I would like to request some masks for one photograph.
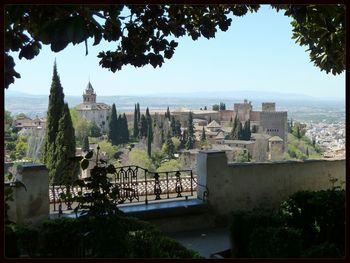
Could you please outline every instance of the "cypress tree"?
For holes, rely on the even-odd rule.
[[[186,145],[186,149],[193,149],[195,140],[194,133],[193,117],[192,112],[189,113],[188,124],[188,131]]]
[[[152,129],[150,124],[147,129],[147,152],[149,157],[151,157],[151,144],[152,142],[151,137]]]
[[[243,130],[242,139],[244,140],[248,140],[246,141],[250,140],[251,136],[250,125],[250,120],[249,120],[245,122]]]
[[[175,117],[173,116],[171,116],[171,126],[170,124],[171,128],[171,132],[172,136],[175,136],[176,132],[175,129],[176,131],[176,124]]]
[[[179,120],[176,120],[175,125],[175,136],[177,137],[181,137],[181,124]]]
[[[136,138],[138,138],[139,133],[138,120],[138,113],[137,106],[135,103],[134,118],[133,133],[133,137]]]
[[[122,137],[122,141],[124,144],[129,142],[129,135],[128,124],[127,119],[125,113],[123,113],[122,122],[122,132],[123,136]]]
[[[108,137],[112,144],[113,145],[117,145],[118,143],[118,120],[117,116],[116,107],[114,103],[113,102],[111,114],[109,121],[109,128]]]
[[[172,158],[174,157],[175,147],[171,138],[170,132],[168,132],[166,144],[167,146],[166,150],[167,148],[167,155],[170,157],[168,158]]]
[[[49,171],[49,177],[51,181],[55,176],[56,171],[55,162],[56,158],[55,154],[56,148],[56,138],[58,131],[59,121],[62,115],[64,106],[64,97],[63,88],[60,82],[59,76],[57,72],[57,65],[55,60],[54,64],[52,81],[50,91],[48,106],[45,136],[41,155],[43,163],[45,164]]]
[[[147,120],[144,114],[141,115],[140,123],[139,126],[140,124],[140,129],[139,134],[140,138],[148,136],[147,135],[148,128],[147,121]]]
[[[237,115],[236,115],[234,120],[233,125],[230,136],[231,139],[237,139],[236,134],[237,136],[237,129],[239,120],[238,119]]]
[[[204,127],[203,126],[201,137],[201,141],[205,141],[206,140],[206,136]]]
[[[53,162],[54,166],[51,170],[53,177],[52,179],[55,184],[68,184],[72,182],[77,179],[77,175],[79,170],[79,165],[76,161],[69,159],[75,157],[75,153],[76,149],[74,130],[68,106],[68,104],[64,105],[63,113],[59,121],[58,132],[56,136],[56,143],[57,147],[55,149],[55,161]]]
[[[171,117],[169,107],[167,107],[167,111],[165,115],[165,117],[169,119],[170,121]]]
[[[83,140],[83,144],[82,149],[83,152],[89,152],[90,148],[89,147],[89,143],[88,136],[85,136]]]
[[[137,118],[139,124],[141,116],[140,110],[140,106],[138,102],[137,105],[137,112],[138,120]]]
[[[244,139],[243,138],[243,132],[242,125],[241,121],[238,121],[238,124],[236,130],[235,139],[240,140]]]

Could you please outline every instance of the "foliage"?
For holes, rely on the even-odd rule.
[[[291,158],[300,159],[317,159],[322,158],[322,151],[319,145],[315,144],[315,146],[313,146],[313,142],[303,135],[299,141],[293,134],[289,133],[288,136],[288,153]],[[309,155],[308,157],[307,153],[308,151]]]
[[[21,159],[26,156],[26,153],[28,149],[27,138],[22,136],[19,136],[15,146],[15,151],[16,159]]]
[[[170,135],[170,131],[167,136],[167,139],[165,143],[162,148],[163,152],[167,154],[168,158],[174,158],[175,148],[173,141]]]
[[[91,121],[90,123],[89,121],[89,128],[88,126],[89,132],[89,136],[92,137],[100,137],[101,135],[101,130],[99,126],[97,125],[95,121]]]
[[[203,125],[201,137],[201,141],[205,141],[206,139],[206,135],[205,130]]]
[[[118,119],[117,115],[116,108],[115,104],[113,103],[110,117],[109,122],[109,126],[108,137],[112,144],[113,145],[118,145],[119,130],[118,123]]]
[[[154,166],[151,159],[149,158],[148,154],[144,150],[138,149],[132,149],[129,153],[129,163],[130,165],[134,165],[145,168],[146,169],[150,171],[152,171],[154,170]]]
[[[236,114],[233,124],[233,126],[231,132],[229,136],[229,139],[234,140],[242,140],[244,135],[243,134],[243,130],[242,125]]]
[[[151,156],[151,148],[152,138],[153,136],[151,135],[152,131],[151,125],[148,125],[147,132],[147,153],[150,158]]]
[[[17,119],[15,120],[20,119],[28,118],[28,116],[24,113],[18,113],[15,118]]]
[[[52,51],[57,52],[62,51],[70,42],[74,45],[85,42],[86,54],[88,54],[87,41],[90,37],[94,38],[94,45],[98,45],[102,40],[118,42],[115,51],[103,51],[98,54],[101,66],[115,72],[126,65],[141,67],[150,63],[154,68],[161,67],[164,62],[164,58],[171,59],[178,44],[174,39],[187,35],[196,40],[202,36],[208,39],[215,37],[218,28],[222,31],[227,31],[233,19],[227,17],[232,13],[235,16],[244,16],[248,11],[255,12],[259,9],[259,5],[247,5],[235,4],[233,5],[107,5],[98,6],[76,5],[48,6],[26,5],[7,5],[4,14],[5,39],[4,44],[4,57],[5,89],[21,75],[14,70],[15,64],[10,52],[19,52],[19,58],[32,59],[39,54],[42,44],[50,45]],[[292,17],[293,37],[299,45],[305,45],[309,47],[311,61],[322,70],[338,74],[345,70],[345,10],[344,5],[272,5],[278,10],[286,10],[285,15]],[[47,22],[46,17],[53,18]]]
[[[301,251],[301,234],[297,229],[281,227],[257,227],[252,233],[250,237],[250,242],[249,246],[250,254],[253,258],[299,258]]]
[[[318,245],[324,242],[328,242],[336,244],[341,251],[344,251],[345,225],[345,190],[331,189],[312,192],[310,191],[301,191],[294,194],[286,201],[281,206],[281,213],[286,216],[286,221],[289,226],[301,229],[304,242],[304,248],[314,245]]]
[[[179,150],[181,142],[179,138],[177,137],[171,137],[172,142],[174,146],[174,152],[177,152]]]
[[[181,169],[181,163],[177,160],[171,159],[173,160],[168,160],[161,163],[160,166],[156,169],[156,173],[157,172],[176,171]]]
[[[259,227],[276,227],[282,224],[281,217],[274,211],[270,209],[258,208],[249,211],[239,211],[232,213],[230,228],[230,235],[231,241],[234,246],[233,257],[250,257],[249,249],[250,237],[254,230]]]
[[[99,141],[98,145],[100,149],[100,152],[103,152],[107,154],[108,158],[109,159],[113,159],[115,157],[115,153],[118,151],[118,147],[117,147],[113,145],[108,141],[106,140],[101,140],[103,141]]]
[[[89,140],[87,136],[85,136],[83,142],[82,151],[85,152],[89,152],[90,150],[89,144]]]
[[[76,219],[65,218],[45,221],[44,223],[35,228],[13,226],[5,228],[6,238],[6,256],[13,257],[17,257],[24,252],[32,257],[59,258],[198,258],[199,256],[193,251],[187,249],[178,242],[164,236],[152,225],[144,221],[121,214],[120,215],[106,216],[102,218],[88,217],[80,217]]]
[[[303,253],[302,258],[339,258],[343,257],[343,256],[339,249],[334,243],[333,243],[326,242],[319,245],[312,246],[312,247],[308,249]]]
[[[60,82],[60,79],[57,72],[57,66],[55,61],[54,65],[52,81],[50,92],[46,126],[46,130],[42,154],[43,161],[49,171],[49,180],[51,181],[64,183],[74,179],[79,169],[78,165],[69,158],[75,158],[75,139],[74,130],[68,106],[69,105],[64,103],[64,97],[63,88]]]
[[[76,148],[75,141],[74,130],[70,116],[68,104],[64,104],[63,113],[59,121],[58,132],[56,135],[56,139],[55,143],[56,147],[54,150],[55,159],[54,160],[54,165],[55,173],[51,179],[55,184],[66,184],[70,183],[74,180],[77,179],[77,175],[79,171],[79,164],[74,160]]]
[[[244,140],[249,141],[251,138],[250,122],[250,120],[247,120],[244,125],[242,132],[242,136],[241,139]]]
[[[291,23],[293,32],[293,36],[292,37],[299,45],[308,47],[307,51],[310,51],[310,60],[323,71],[324,70],[328,73],[330,72],[334,75],[342,73],[345,69],[346,62],[345,49],[345,29],[346,25],[345,21],[345,5],[339,4],[326,5],[314,4],[308,5],[272,5],[275,9],[285,11],[284,15],[291,17],[293,19]]]
[[[78,119],[78,114],[75,108],[71,108],[69,109],[73,125],[73,126],[75,129],[76,131],[77,127],[77,125],[76,127],[79,117]]]
[[[138,128],[139,122],[139,116],[140,112],[139,111],[139,107],[137,107],[138,103],[136,105],[135,103],[134,115],[133,132],[133,136],[134,138],[138,138],[139,136],[139,126]]]
[[[188,122],[187,135],[186,145],[185,146],[187,150],[189,149],[193,149],[195,141],[194,128],[193,120],[193,116],[192,112],[189,112]]]
[[[77,141],[81,144],[82,144],[85,137],[89,136],[89,124],[90,122],[84,117],[80,118],[78,118],[75,124],[75,134]]]
[[[241,163],[246,162],[250,162],[251,158],[251,157],[248,151],[243,151],[239,153],[238,154],[235,158],[235,162]]]
[[[212,104],[212,110],[215,111],[219,111],[219,105],[218,104],[214,104],[213,106]]]
[[[52,81],[50,92],[48,108],[47,114],[46,129],[45,137],[44,142],[42,154],[43,162],[49,170],[49,177],[53,178],[55,173],[54,164],[54,152],[56,147],[55,142],[58,131],[59,120],[62,116],[64,104],[64,97],[63,88],[60,82],[60,79],[57,72],[57,66],[55,61],[54,65]]]
[[[260,208],[249,211],[238,211],[233,213],[230,228],[230,233],[233,245],[233,257],[268,257],[272,258],[281,257],[340,257],[344,256],[345,242],[345,190],[341,190],[340,186],[335,186],[337,179],[329,178],[334,187],[328,190],[312,191],[299,191],[290,196],[286,201],[282,202],[278,210],[262,209]]]
[[[147,119],[146,118],[144,114],[142,114],[140,118],[139,129],[139,136],[140,138],[147,137],[148,125]]]

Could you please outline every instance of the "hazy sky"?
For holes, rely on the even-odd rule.
[[[335,76],[321,71],[310,62],[308,53],[291,39],[292,33],[290,23],[290,18],[284,16],[282,12],[277,13],[268,6],[262,6],[257,13],[248,14],[243,17],[234,17],[232,24],[228,31],[224,32],[219,31],[214,39],[208,40],[204,38],[194,41],[189,37],[184,37],[178,40],[179,44],[172,59],[166,60],[162,67],[154,69],[150,64],[140,69],[129,66],[124,67],[121,71],[115,73],[99,67],[97,55],[99,51],[113,49],[117,46],[112,43],[103,43],[96,47],[92,47],[93,39],[88,39],[89,49],[89,54],[85,57],[85,44],[71,45],[59,53],[52,52],[49,46],[43,46],[39,55],[32,60],[18,59],[18,54],[14,54],[16,69],[22,76],[9,89],[26,93],[37,94],[49,94],[54,59],[56,58],[60,78],[66,95],[81,95],[87,84],[89,79],[98,95],[145,95],[162,93],[211,91],[215,90],[236,92],[243,90],[272,91],[302,94],[323,98],[345,98],[345,73]]]

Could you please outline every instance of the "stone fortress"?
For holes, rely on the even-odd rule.
[[[90,82],[90,80],[83,94],[83,103],[80,104],[75,107],[76,110],[79,118],[83,118],[83,117],[90,121],[93,121],[100,127],[102,132],[105,133],[108,131],[108,120],[111,109],[111,106],[108,105],[104,103],[96,103],[96,96],[97,96]]]
[[[207,140],[210,142],[212,150],[224,150],[231,155],[230,160],[240,151],[248,151],[251,156],[256,156],[258,151],[263,151],[267,153],[266,157],[260,158],[257,160],[262,161],[283,155],[287,150],[288,126],[286,111],[276,111],[276,104],[273,102],[262,102],[262,111],[254,111],[251,102],[245,99],[242,103],[235,103],[232,110],[222,110],[218,111],[212,110],[194,110],[185,108],[181,108],[170,110],[171,115],[181,122],[182,129],[186,129],[188,125],[188,120],[189,112],[192,112],[195,129],[195,135],[197,139],[196,149],[189,152],[193,154],[200,149],[200,136],[204,127],[207,136]],[[90,82],[89,82],[83,94],[83,102],[75,107],[80,118],[84,117],[88,120],[93,121],[100,127],[103,133],[108,132],[108,123],[111,106],[104,103],[96,103],[96,94]],[[249,120],[251,129],[254,127],[256,131],[252,133],[250,141],[236,140],[229,140],[225,139],[232,129],[232,123],[236,116],[243,126],[245,122]],[[150,109],[150,114],[153,116],[157,115],[163,118],[166,110],[154,110]],[[129,125],[132,126],[134,117],[134,112],[125,112]]]

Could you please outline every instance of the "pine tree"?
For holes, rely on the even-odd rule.
[[[201,137],[201,141],[205,141],[206,139],[206,135],[205,130],[203,125],[203,127]]]
[[[186,145],[186,149],[193,149],[195,140],[194,132],[193,117],[192,112],[189,113],[188,124],[188,131]]]
[[[55,166],[56,158],[55,154],[56,150],[56,137],[59,130],[59,122],[63,112],[64,106],[64,95],[63,90],[57,70],[57,65],[55,60],[54,64],[52,81],[51,85],[49,98],[45,136],[41,155],[43,163],[45,164],[49,171],[49,178],[51,182],[56,175],[56,164]]]
[[[75,157],[76,148],[74,130],[68,106],[68,104],[64,104],[63,113],[59,121],[58,132],[56,136],[55,161],[53,162],[54,166],[51,170],[53,177],[51,178],[54,184],[64,184],[64,185],[72,183],[73,181],[77,179],[77,175],[79,171],[79,163],[70,159]]]
[[[83,144],[82,149],[83,152],[89,152],[90,148],[89,147],[89,143],[88,136],[85,136],[83,140]]]
[[[134,138],[138,138],[139,133],[138,120],[138,115],[137,104],[135,104],[134,117],[133,135]]]
[[[108,137],[112,144],[113,145],[118,145],[118,119],[115,105],[113,102],[111,114],[109,121],[109,128]]]
[[[172,158],[174,157],[175,147],[171,138],[170,132],[168,132],[166,144],[167,145],[166,150],[167,148],[167,155],[170,157],[168,158]]]

